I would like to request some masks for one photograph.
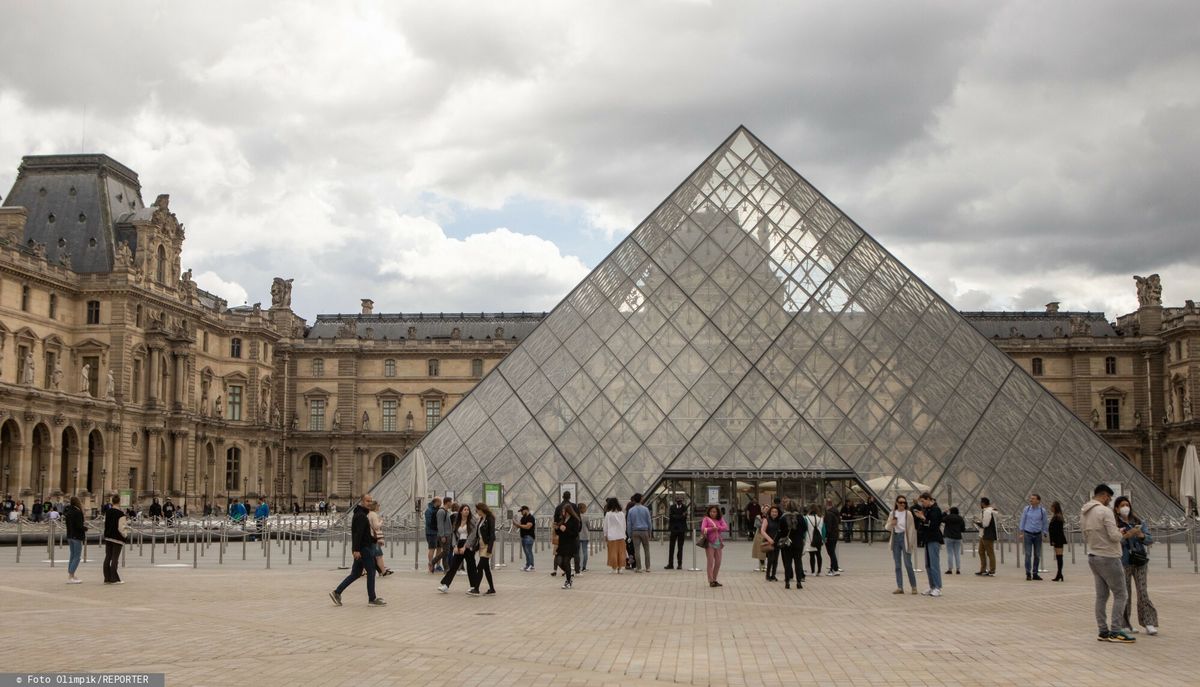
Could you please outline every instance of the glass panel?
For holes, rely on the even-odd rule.
[[[562,347],[550,356],[542,368],[548,379],[556,388],[561,388],[581,368],[571,356],[566,347]]]
[[[602,345],[600,338],[585,324],[581,323],[579,327],[565,339],[564,345],[567,351],[581,364],[587,361]]]
[[[652,346],[662,359],[667,360],[672,360],[682,349],[685,344],[683,336],[676,330],[674,326],[667,323],[648,341],[648,345]]]
[[[531,416],[520,399],[513,395],[493,414],[492,419],[507,440],[511,440],[525,425],[531,418]]]
[[[556,395],[535,413],[535,419],[549,438],[554,441],[575,418],[575,414],[565,400]]]
[[[581,420],[595,438],[603,438],[620,418],[620,414],[606,397],[602,394],[595,397],[581,414]]]
[[[600,389],[593,383],[586,371],[580,370],[571,379],[559,392],[575,412],[581,412],[600,393]]]
[[[528,409],[536,413],[554,394],[555,389],[546,377],[539,371],[535,371],[526,382],[518,391],[518,395],[525,403]]]
[[[582,319],[573,307],[567,302],[563,302],[544,320],[543,324],[551,329],[555,336],[561,340],[570,335],[581,323]]]

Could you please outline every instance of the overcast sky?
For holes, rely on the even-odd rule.
[[[0,194],[8,193],[22,154],[105,152],[139,172],[146,202],[165,192],[187,231],[184,259],[202,286],[238,303],[268,302],[271,276],[295,277],[293,305],[301,315],[358,311],[358,298],[373,297],[377,311],[548,310],[736,127],[744,124],[960,309],[1038,309],[1049,300],[1114,316],[1137,307],[1132,274],[1161,273],[1168,305],[1200,295],[1200,2],[753,2],[531,3],[3,2],[0,42]]]

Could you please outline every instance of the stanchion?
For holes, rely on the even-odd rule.
[[[308,560],[311,561],[312,557],[313,550],[312,535],[311,529],[305,533],[308,540]]]
[[[1071,560],[1072,566],[1076,564],[1075,544],[1074,542],[1075,534],[1073,530],[1068,532],[1068,546],[1070,550],[1071,556]]]
[[[1004,565],[1005,559],[1005,555],[1006,543],[1004,539],[1000,539],[998,547],[1000,551],[1000,566]]]
[[[294,522],[289,528],[289,533],[287,549],[288,553],[288,565],[292,565],[293,560],[292,555],[293,542],[294,538],[295,531],[295,527]]]
[[[1172,539],[1169,535],[1166,542],[1167,558],[1167,568],[1171,570],[1172,564]]]
[[[332,530],[331,526],[327,523],[325,527],[326,537],[326,554],[327,560],[331,555],[331,548]]]
[[[341,569],[346,569],[346,561],[348,542],[349,532],[346,528],[343,532],[343,543],[342,560]]]
[[[169,539],[169,536],[164,527],[163,534],[163,551],[164,555],[167,554],[167,547]],[[155,523],[155,538],[158,534],[158,523]]]
[[[138,532],[138,541],[139,552],[138,554],[140,558],[143,554],[143,545],[144,533],[139,527]]]
[[[156,548],[157,550],[156,541],[152,539],[151,546],[151,565],[154,566],[155,564]]]
[[[52,519],[49,526],[48,547],[48,556],[50,560],[50,567],[55,568],[55,534],[56,522]]]
[[[198,567],[199,545],[197,537],[198,533],[197,527],[194,523],[192,526],[192,533],[191,550],[193,554],[193,568],[195,569]]]
[[[175,532],[175,536],[177,549],[177,560],[181,560],[180,536],[180,532],[178,527],[174,528]]]
[[[694,572],[699,571],[697,559],[698,554],[696,550],[700,547],[697,545],[701,536],[704,536],[702,532],[698,529],[693,531],[693,535],[692,558],[692,565],[689,570]]]
[[[264,527],[264,531],[266,534],[267,540],[267,544],[265,547],[265,552],[264,556],[266,569],[270,569],[271,557],[271,548],[269,544],[272,537],[270,522],[268,521]]]
[[[23,531],[23,524],[22,519],[18,516],[17,523],[17,534],[16,557],[16,563],[20,563],[21,551],[22,551]]]
[[[223,560],[225,549],[226,535],[225,524],[223,521],[220,527],[220,541],[218,542],[219,556],[219,564],[223,564]]]
[[[88,559],[88,538],[85,531],[85,535],[82,541],[82,545],[83,562],[85,563],[89,562]]]
[[[242,547],[242,559],[244,562],[247,558],[247,541],[248,535],[245,529],[245,525],[244,521],[241,528],[242,530],[242,536],[241,538],[243,546]]]
[[[1194,553],[1196,549],[1195,520],[1191,520],[1189,524],[1190,538],[1193,551]],[[1193,573],[1200,573],[1200,556],[1193,554]]]

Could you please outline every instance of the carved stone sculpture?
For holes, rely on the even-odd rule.
[[[90,393],[91,368],[90,364],[85,364],[80,373],[80,382],[81,386],[79,392],[86,395]]]
[[[51,381],[52,389],[57,390],[61,389],[61,384],[64,374],[60,362],[56,358],[54,368],[51,375]]]
[[[1091,422],[1093,429],[1098,429],[1100,424],[1100,417],[1097,409],[1093,409],[1091,415]]]
[[[365,410],[362,415],[362,419],[361,428],[363,431],[367,431],[370,429],[369,416]]]
[[[1143,419],[1140,410],[1136,410],[1134,414],[1134,424],[1135,428],[1139,429],[1142,427]]]
[[[332,430],[336,432],[341,430],[340,421],[340,411],[333,414],[332,423]]]
[[[1149,277],[1133,276],[1137,287],[1137,292],[1139,307],[1154,306],[1161,306],[1161,292],[1162,290],[1160,276],[1152,273]]]
[[[26,352],[24,362],[23,379],[21,380],[24,385],[31,386],[33,385],[35,376],[35,366],[33,357],[31,352]]]
[[[1182,397],[1183,413],[1183,420],[1188,420],[1192,419],[1192,405],[1189,392],[1185,389]]]
[[[219,394],[214,401],[214,406],[213,411],[214,417],[219,418],[223,418],[222,398]]]
[[[289,308],[291,304],[291,295],[293,279],[285,279],[278,277],[273,279],[271,288],[272,308]]]
[[[106,373],[105,388],[105,398],[109,400],[115,400],[115,381],[113,372],[110,368]]]
[[[133,267],[133,254],[128,244],[123,242],[119,242],[116,247],[114,259],[116,267],[121,268],[129,269]]]
[[[294,412],[291,421],[291,429],[294,431],[298,429],[299,421],[298,413]]]

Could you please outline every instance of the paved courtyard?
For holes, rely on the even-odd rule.
[[[541,550],[538,573],[524,574],[514,565],[497,572],[497,597],[469,598],[461,576],[448,595],[437,594],[434,577],[412,572],[412,551],[391,561],[401,572],[378,583],[387,608],[367,608],[364,583],[351,586],[340,609],[326,595],[342,576],[338,546],[329,558],[318,548],[312,561],[296,549],[289,567],[286,553],[275,549],[270,571],[252,544],[243,563],[240,544],[231,545],[221,566],[213,546],[193,569],[186,549],[178,562],[173,542],[152,568],[147,550],[129,556],[122,586],[102,586],[98,558],[82,566],[83,585],[66,586],[63,558],[50,570],[45,547],[26,547],[18,565],[11,547],[0,549],[0,650],[5,670],[107,671],[136,670],[167,673],[167,685],[389,685],[793,685],[797,684],[1038,685],[1119,684],[1194,685],[1200,680],[1200,582],[1182,546],[1174,548],[1175,568],[1167,571],[1161,546],[1152,554],[1151,593],[1161,613],[1161,634],[1127,646],[1096,642],[1092,617],[1092,584],[1081,550],[1064,583],[1025,583],[1010,552],[997,579],[976,578],[968,570],[945,581],[945,597],[892,596],[894,582],[886,546],[842,545],[844,576],[812,580],[803,591],[788,591],[752,572],[747,544],[730,545],[721,590],[708,589],[702,572],[664,572],[665,548],[655,550],[654,574],[614,576],[601,571],[603,560],[570,591],[560,590]]]

